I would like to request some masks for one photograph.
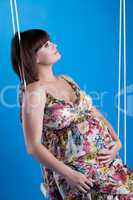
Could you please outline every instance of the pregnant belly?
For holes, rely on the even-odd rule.
[[[108,128],[104,123],[104,122],[100,120],[100,119],[96,117],[92,117],[91,119],[85,121],[78,124],[77,126],[80,133],[81,134],[82,134],[84,139],[83,142],[83,146],[85,153],[86,151],[86,156],[92,161],[96,160],[97,156],[97,153],[101,150],[105,148],[106,148],[107,142],[108,142],[112,141]]]

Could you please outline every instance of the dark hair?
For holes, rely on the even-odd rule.
[[[18,76],[21,81],[20,71],[19,70],[19,65],[22,70],[22,65],[23,63],[24,72],[26,83],[27,84],[40,80],[38,78],[38,72],[37,72],[35,56],[36,52],[43,44],[49,40],[50,40],[50,36],[49,35],[46,31],[38,29],[32,29],[21,32],[20,31],[20,36],[21,40],[19,44],[19,36],[17,31],[15,34],[15,35],[12,40],[11,45],[11,59],[13,67],[13,69]]]

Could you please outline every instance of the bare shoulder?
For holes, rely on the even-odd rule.
[[[26,90],[24,96],[24,100],[26,104],[27,101],[28,105],[30,102],[30,105],[34,105],[35,104],[39,106],[39,105],[41,106],[45,105],[46,99],[46,94],[45,89],[42,85],[41,86],[39,82],[33,82],[35,83],[31,83],[26,86]]]
[[[31,83],[26,86],[26,91],[29,92],[40,91],[44,91],[45,93],[45,91],[42,85],[39,85],[41,84],[37,81],[32,83]]]

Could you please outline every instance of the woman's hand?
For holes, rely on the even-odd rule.
[[[117,154],[119,150],[119,146],[117,141],[113,141],[107,144],[107,149],[102,149],[104,150],[99,151],[97,159],[99,163],[99,164],[105,166],[103,165],[108,165],[113,161]]]
[[[76,188],[75,187],[79,190],[84,193],[86,193],[91,189],[89,188],[93,187],[93,180],[91,178],[87,177],[87,175],[81,173],[75,170],[72,170],[70,174],[68,175],[70,176],[65,177],[65,178],[70,186],[72,186],[72,188]]]

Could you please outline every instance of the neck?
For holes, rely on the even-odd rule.
[[[38,73],[40,82],[52,82],[56,80],[56,78],[54,74],[52,69],[52,65],[44,65],[46,66],[42,65],[38,65],[37,67],[39,72]]]

